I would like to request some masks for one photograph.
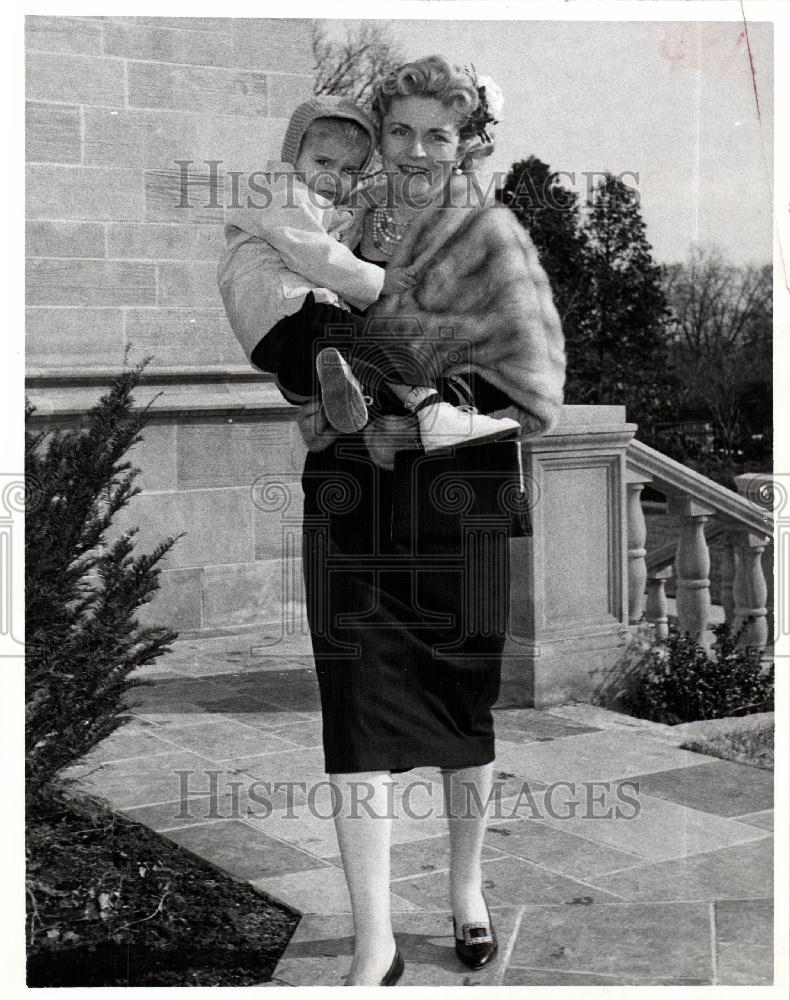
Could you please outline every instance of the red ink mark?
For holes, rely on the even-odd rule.
[[[689,60],[692,54],[689,37],[682,26],[677,26],[673,28],[665,27],[659,46],[659,55],[669,63],[669,75],[672,77],[688,68],[690,64]]]

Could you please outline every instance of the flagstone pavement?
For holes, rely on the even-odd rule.
[[[455,959],[447,888],[448,845],[439,771],[427,767],[397,775],[390,896],[395,934],[407,965],[401,985],[764,985],[773,982],[773,773],[680,749],[670,728],[580,704],[539,711],[524,706],[518,684],[505,682],[495,714],[497,738],[496,786],[483,852],[484,888],[500,943],[499,957],[487,969],[472,973]],[[323,762],[317,681],[304,641],[256,634],[177,641],[169,654],[138,674],[150,683],[129,693],[129,721],[70,772],[78,786],[303,915],[268,985],[341,985],[351,959],[352,925]]]

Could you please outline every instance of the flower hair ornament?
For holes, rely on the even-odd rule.
[[[502,115],[504,104],[504,97],[500,88],[490,77],[480,74],[472,67],[465,67],[465,71],[471,77],[479,99],[478,107],[470,119],[468,126],[481,141],[479,146],[474,147],[473,154],[482,155],[489,155],[493,150],[493,139],[488,130],[489,126],[499,124],[502,119]]]

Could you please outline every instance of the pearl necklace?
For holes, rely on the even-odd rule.
[[[373,209],[372,228],[372,239],[376,248],[387,256],[391,256],[402,239],[404,234],[411,222],[399,223],[385,206],[379,206]]]

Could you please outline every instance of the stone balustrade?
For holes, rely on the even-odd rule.
[[[679,632],[688,632],[704,649],[711,649],[710,545],[714,543],[721,548],[721,601],[725,621],[733,625],[736,632],[745,624],[741,643],[764,651],[773,637],[772,605],[773,523],[769,475],[749,473],[736,477],[738,495],[635,440],[629,447],[627,480],[628,502],[629,590],[629,622],[636,625],[644,616],[655,625],[658,638],[668,635],[669,611],[665,584],[674,577],[676,588],[676,615]],[[665,495],[667,513],[676,518],[677,542],[655,551],[648,560],[645,548],[646,526],[640,495],[647,483]]]

